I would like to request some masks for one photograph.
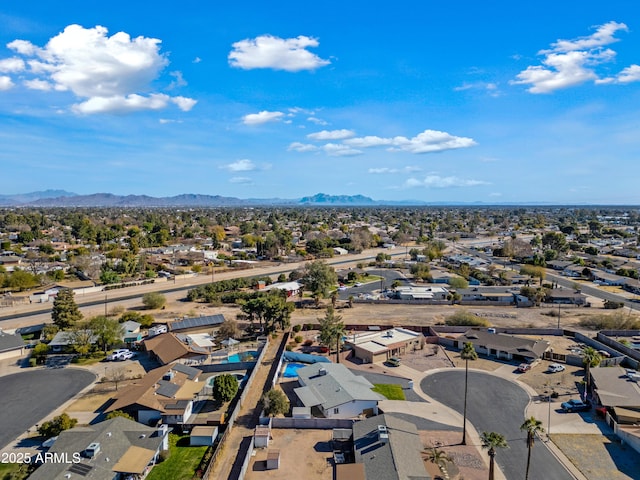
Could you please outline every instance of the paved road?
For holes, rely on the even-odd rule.
[[[377,269],[367,271],[371,275],[382,277],[382,280],[370,282],[363,282],[363,285],[359,287],[351,287],[346,290],[339,292],[338,298],[341,300],[347,300],[351,296],[358,297],[359,294],[372,294],[386,288],[390,288],[394,281],[398,280],[404,285],[409,285],[408,279],[401,273],[397,270],[393,269]]]
[[[1,377],[0,382],[1,401],[0,414],[0,449],[4,447],[43,419],[95,380],[95,375],[88,371],[75,368],[65,368],[63,369],[36,369]]]
[[[525,418],[524,413],[530,396],[521,388],[512,382],[499,377],[484,373],[472,371],[469,374],[469,392],[467,410],[467,417],[479,433],[486,431],[500,433],[506,437],[510,448],[506,450],[499,449],[496,460],[507,479],[524,478],[527,458],[526,434],[519,429]],[[428,376],[421,382],[421,388],[427,395],[459,412],[463,410],[464,370],[438,372]],[[539,438],[532,451],[529,480],[569,480],[573,478],[555,458]]]

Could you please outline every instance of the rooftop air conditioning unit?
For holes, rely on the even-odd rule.
[[[382,443],[388,443],[389,439],[388,428],[384,425],[378,425],[377,428],[378,436],[378,440]]]

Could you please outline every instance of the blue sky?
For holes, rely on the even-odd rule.
[[[72,0],[61,3],[37,0],[0,5],[0,168],[4,195],[56,188],[83,194],[102,192],[164,196],[193,193],[254,198],[295,198],[316,193],[367,195],[375,199],[468,202],[523,202],[640,204],[640,5],[628,0],[593,1],[483,2],[338,2],[331,0],[308,5],[298,2],[201,2],[189,0],[178,5],[161,0],[145,6],[118,0],[100,4]]]

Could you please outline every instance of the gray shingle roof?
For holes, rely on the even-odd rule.
[[[430,476],[425,469],[421,454],[423,447],[416,427],[412,424],[389,414],[384,414],[354,423],[353,427],[354,449],[356,463],[364,463],[367,478],[379,480],[431,480]],[[378,425],[387,426],[388,442],[380,442],[378,434]]]
[[[372,391],[373,385],[362,376],[355,375],[342,364],[324,363],[317,363],[299,369],[297,372],[300,384],[309,388],[300,392],[302,397],[314,405],[304,405],[309,406],[321,405],[326,410],[356,400],[384,400],[382,396]],[[320,374],[324,370],[326,374]],[[313,403],[319,401],[321,403]]]
[[[477,346],[495,349],[522,356],[532,358],[539,358],[550,346],[549,342],[542,340],[536,340],[504,334],[494,334],[490,333],[485,330],[469,330],[457,339],[461,342],[470,342]]]
[[[75,472],[70,478],[86,478],[92,480],[112,480],[115,476],[113,468],[132,445],[156,452],[160,449],[162,438],[156,434],[156,429],[138,423],[122,417],[115,418],[86,427],[78,427],[62,432],[49,451],[56,453],[66,453],[71,462],[75,453],[79,453],[83,451],[92,443],[96,442],[100,444],[100,451],[97,456],[92,459],[81,457],[79,463],[52,462],[43,464],[28,479],[33,480],[63,480],[68,472]],[[82,475],[81,470],[87,473]]]
[[[19,349],[24,347],[25,343],[20,335],[14,334],[15,335],[0,332],[0,353]]]

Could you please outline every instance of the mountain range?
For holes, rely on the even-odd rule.
[[[322,193],[297,199],[270,198],[266,199],[251,198],[245,199],[215,195],[191,194],[184,194],[168,197],[155,197],[144,195],[119,195],[108,193],[99,193],[87,195],[80,195],[62,190],[47,190],[22,194],[8,195],[0,195],[0,206],[9,207],[15,206],[32,207],[172,207],[231,207],[254,206],[367,206],[388,205],[428,205],[424,201],[377,201],[362,195],[330,195]]]
[[[397,201],[385,200],[375,200],[369,197],[361,195],[331,195],[322,193],[295,199],[269,198],[251,198],[245,199],[216,195],[194,194],[184,194],[168,197],[155,197],[144,195],[119,195],[108,193],[98,193],[86,195],[81,195],[63,190],[51,190],[9,195],[0,193],[0,207],[114,207],[129,208],[160,207],[240,207],[263,206],[389,206],[477,206],[500,205],[552,205],[545,202],[490,203],[480,202],[467,202],[404,200]]]

